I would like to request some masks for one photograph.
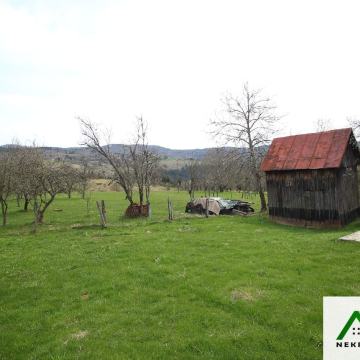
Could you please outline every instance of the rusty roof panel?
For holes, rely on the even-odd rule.
[[[310,164],[308,168],[309,169],[319,169],[324,168],[324,167],[326,160],[325,158],[313,158],[312,160],[311,158]]]
[[[311,134],[306,134],[305,136],[304,143],[305,143],[300,157],[302,159],[311,159],[315,151],[319,138],[321,133],[313,133]]]
[[[267,171],[313,169],[330,168],[336,168],[341,166],[341,162],[344,155],[352,132],[351,127],[345,129],[333,130],[324,132],[298,135],[279,138],[274,139],[261,165],[261,170]]]
[[[311,161],[311,159],[307,159],[303,158],[305,159],[299,159],[297,162],[295,170],[296,169],[305,169],[309,168]]]
[[[269,159],[269,166],[271,167],[275,167],[278,161],[277,154],[281,145],[281,143],[280,139],[276,138],[275,138],[272,143],[272,145],[269,149],[268,151]],[[279,170],[281,169],[280,167]]]
[[[285,163],[284,168],[289,169],[293,169],[297,167],[297,163],[299,159],[299,158],[298,154],[301,153],[305,143],[300,137],[294,137],[294,142],[293,140],[292,146],[288,153],[287,159]]]
[[[330,149],[325,166],[326,167],[336,167],[337,164],[341,163],[342,159],[347,147],[348,143],[348,135],[344,132],[339,132],[334,134],[333,143]]]
[[[273,140],[272,145],[269,149],[268,151],[268,155],[271,156],[276,155],[281,144],[281,140],[280,138],[276,138],[274,139]]]
[[[284,161],[287,159],[289,152],[290,151],[294,140],[293,138],[290,138],[286,141],[281,142],[277,156],[279,161]]]
[[[314,155],[313,153],[313,158],[325,159],[327,156],[331,147],[333,138],[334,132],[323,132],[322,134],[321,132],[315,151]]]

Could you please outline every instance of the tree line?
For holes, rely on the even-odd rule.
[[[91,174],[91,170],[85,158],[80,167],[76,168],[63,162],[46,159],[41,149],[35,146],[22,146],[18,144],[14,144],[3,148],[0,153],[0,198],[2,218],[2,224],[7,225],[9,201],[11,197],[15,197],[18,206],[22,205],[24,211],[28,211],[30,204],[34,214],[34,225],[43,224],[45,212],[54,200],[57,194],[62,193],[66,193],[70,199],[72,191],[79,191],[84,199]]]
[[[80,166],[75,167],[71,164],[55,159],[47,159],[40,147],[32,146],[22,146],[18,144],[2,147],[0,153],[0,200],[3,226],[7,225],[9,202],[11,198],[15,198],[18,206],[23,206],[23,211],[28,211],[30,204],[34,214],[34,227],[43,223],[45,213],[58,194],[65,193],[70,199],[72,191],[78,191],[84,199],[88,187],[89,181],[93,176],[95,172],[86,158],[82,159]],[[149,149],[147,138],[147,126],[143,118],[137,118],[134,144],[126,146],[118,153],[111,151],[109,142],[105,142],[101,135],[102,131],[93,123],[79,118],[83,140],[83,144],[91,149],[108,162],[112,170],[112,175],[108,178],[109,184],[116,183],[122,188],[130,205],[138,203],[142,205],[150,205],[151,187],[154,183],[159,171],[159,157]]]
[[[178,191],[183,190],[187,191],[191,199],[195,198],[197,193],[201,196],[220,196],[225,191],[252,192],[258,192],[257,183],[254,181],[253,174],[249,161],[249,152],[245,149],[231,149],[223,147],[224,148],[215,148],[208,151],[203,159],[195,160],[190,158],[182,168],[175,170],[164,170],[159,180],[161,185],[169,187],[175,187]],[[258,168],[267,148],[263,147],[256,150],[256,165]],[[262,188],[265,189],[265,177],[260,173]]]
[[[106,162],[111,170],[111,175],[106,175],[110,183],[118,184],[124,192],[130,207],[135,205],[150,206],[151,187],[155,184],[170,185],[188,191],[190,198],[194,198],[196,191],[201,191],[205,196],[218,195],[227,190],[249,191],[258,192],[261,202],[261,211],[267,210],[264,177],[260,170],[260,163],[274,134],[279,127],[278,122],[280,118],[271,99],[262,95],[261,90],[252,90],[246,82],[238,96],[228,94],[222,98],[222,108],[209,123],[209,129],[215,140],[224,146],[210,150],[202,160],[189,160],[183,168],[170,170],[160,167],[160,156],[152,151],[148,143],[148,129],[147,124],[142,117],[137,118],[132,145],[123,146],[120,151],[115,151],[111,145],[111,140],[104,129],[89,120],[78,118],[82,136],[82,144],[90,149]],[[89,159],[83,158],[78,166],[56,159],[46,159],[41,149],[35,146],[24,146],[14,144],[10,146],[0,148],[0,199],[2,218],[2,224],[6,225],[10,197],[15,197],[18,206],[23,206],[23,211],[28,211],[30,205],[34,215],[34,225],[41,224],[46,211],[59,193],[65,193],[70,199],[72,191],[79,191],[83,199],[91,177],[95,177],[96,169],[89,165]],[[356,118],[348,118],[348,122],[353,128],[356,135],[360,135],[360,121]],[[317,125],[317,131],[325,131],[329,126],[329,120],[319,119]]]
[[[184,168],[185,178],[178,178],[175,183],[178,188],[186,188],[190,196],[194,198],[194,191],[200,190],[209,195],[232,189],[257,191],[261,197],[261,210],[266,210],[266,202],[264,192],[264,182],[259,167],[265,146],[270,140],[279,117],[275,113],[275,107],[269,98],[261,96],[261,90],[253,90],[245,83],[241,94],[237,97],[230,95],[223,97],[223,112],[210,121],[210,126],[213,137],[225,143],[235,146],[239,149],[230,151],[225,147],[212,150],[200,161],[190,161]],[[19,206],[22,203],[26,212],[30,203],[34,213],[34,224],[41,224],[47,209],[59,193],[66,193],[70,198],[72,191],[77,190],[84,196],[91,174],[89,165],[85,158],[79,169],[62,161],[46,159],[42,151],[35,146],[12,145],[3,149],[0,153],[0,198],[3,226],[7,223],[8,204],[11,196],[15,196]],[[112,151],[110,137],[103,135],[106,131],[93,122],[79,118],[83,145],[91,149],[107,162],[112,170],[109,182],[118,184],[124,192],[130,207],[137,204],[150,206],[151,186],[161,179],[160,157],[151,150],[148,144],[148,128],[143,118],[139,117],[136,122],[134,140],[131,145],[124,146],[120,152]]]
[[[225,189],[253,189],[259,193],[261,204],[261,211],[266,211],[267,207],[265,195],[265,186],[263,175],[260,170],[260,164],[266,148],[276,131],[280,117],[276,112],[276,107],[270,98],[263,96],[261,90],[252,90],[246,82],[240,94],[236,96],[229,94],[223,97],[221,111],[210,122],[210,129],[214,138],[224,144],[235,146],[239,151],[228,151],[224,147],[209,153],[203,161],[190,163],[186,169],[189,177],[187,181],[189,194],[193,197],[194,190],[201,188],[206,191],[221,192]]]

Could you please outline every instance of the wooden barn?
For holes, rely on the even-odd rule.
[[[318,227],[325,226],[341,226],[347,224],[359,215],[359,193],[357,167],[360,157],[359,149],[351,128],[276,138],[275,137],[261,165],[261,170],[266,173],[266,179],[268,195],[269,214],[271,218],[277,222],[289,224]]]

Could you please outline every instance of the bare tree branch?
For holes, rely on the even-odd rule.
[[[228,116],[225,118],[218,118],[210,121],[213,136],[221,138],[227,143],[233,144],[239,146],[246,146],[248,150],[250,166],[261,198],[261,206],[262,210],[266,210],[266,203],[261,180],[261,174],[259,169],[258,152],[257,148],[266,145],[274,134],[275,125],[279,118],[275,113],[276,107],[272,103],[270,98],[261,96],[261,90],[251,90],[246,82],[240,96],[226,95],[222,101],[225,107],[225,111]]]

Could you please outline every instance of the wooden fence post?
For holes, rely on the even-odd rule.
[[[100,224],[102,228],[105,228],[106,226],[106,221],[105,208],[105,204],[103,200],[101,202],[97,201],[96,202],[99,213],[100,220]]]
[[[170,218],[170,203],[169,196],[167,201],[168,213],[168,220],[172,220]]]
[[[209,199],[207,196],[206,200],[205,213],[206,218],[210,217],[209,216]]]
[[[101,208],[105,223],[107,222],[106,209],[104,200],[101,200]]]
[[[173,206],[171,201],[169,197],[168,200],[168,218],[170,221],[173,220]]]

